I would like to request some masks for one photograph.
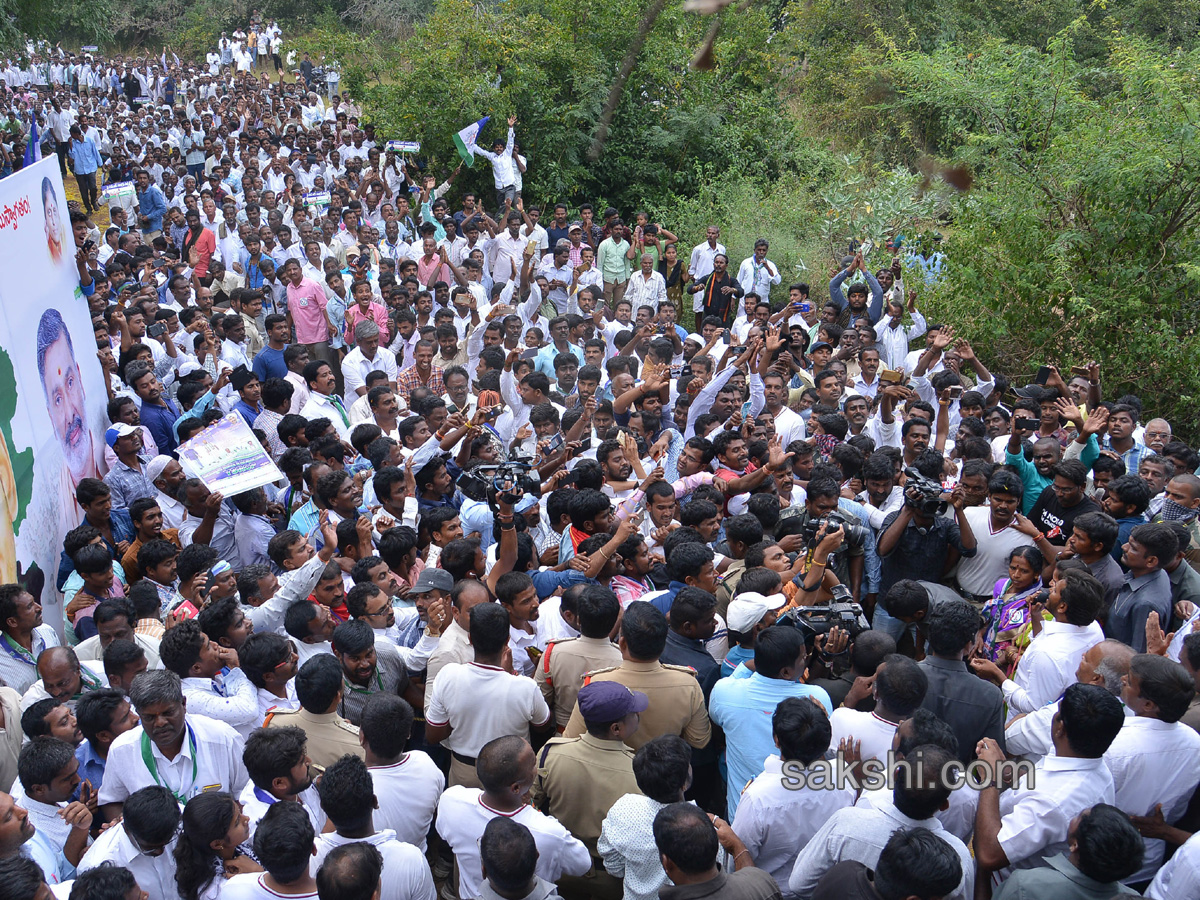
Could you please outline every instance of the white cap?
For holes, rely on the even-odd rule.
[[[788,599],[781,593],[765,596],[755,592],[746,592],[736,596],[729,604],[726,614],[727,628],[740,634],[748,634],[768,611],[776,610],[786,605]]]

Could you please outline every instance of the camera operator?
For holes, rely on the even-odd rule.
[[[977,553],[976,540],[964,511],[965,495],[960,485],[947,495],[939,484],[943,458],[935,451],[927,451],[918,457],[916,466],[905,469],[906,481],[903,508],[887,517],[876,549],[882,561],[880,597],[874,624],[898,639],[904,629],[903,623],[892,618],[883,607],[883,599],[893,584],[902,579],[921,580],[939,582],[960,557],[971,558]],[[954,520],[939,514],[947,502],[954,508]]]
[[[809,607],[830,602],[834,589],[839,587],[840,583],[828,563],[834,552],[845,544],[845,525],[833,519],[825,518],[819,522],[815,538],[809,550],[802,550],[789,571],[799,571],[790,581],[794,588],[784,585],[784,593],[792,598],[788,605]],[[779,545],[765,541],[748,551],[747,560],[756,557],[756,549],[766,545],[765,550],[768,555],[773,547],[779,553],[785,563],[787,559]],[[804,565],[805,556],[811,552],[811,559]],[[764,560],[764,564],[771,568],[776,567]]]
[[[840,492],[837,482],[827,477],[818,477],[809,482],[805,507],[800,514],[786,518],[780,522],[780,543],[791,547],[791,542],[785,542],[786,535],[798,535],[801,540],[799,549],[802,554],[815,552],[818,545],[818,531],[823,523],[840,526],[844,539],[828,556],[828,567],[840,583],[847,586],[856,602],[860,601],[864,568],[865,532],[862,526],[850,523],[837,511]]]

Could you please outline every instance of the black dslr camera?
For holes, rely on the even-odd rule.
[[[510,461],[505,463],[477,466],[463,473],[457,480],[457,485],[465,496],[476,501],[487,502],[493,511],[498,511],[498,499],[515,506],[525,493],[540,494],[540,484],[528,475],[532,465],[521,461]]]
[[[922,514],[931,517],[941,515],[947,509],[947,502],[940,498],[944,491],[942,486],[939,482],[924,476],[913,467],[909,466],[904,469],[907,479],[904,492],[904,501],[905,505]],[[909,495],[911,491],[917,494],[915,498]]]
[[[806,643],[811,646],[816,635],[826,634],[836,626],[849,633],[851,639],[871,627],[865,616],[861,605],[853,601],[849,588],[839,583],[832,590],[832,598],[828,604],[809,607],[796,607],[781,615],[776,624],[798,628],[805,635]]]
[[[809,519],[801,533],[806,548],[810,550],[815,549],[819,541],[817,536],[822,526],[826,526],[826,532],[842,528],[844,540],[849,541],[861,546],[865,542],[866,534],[863,526],[852,523],[840,513],[832,512],[823,517],[814,517]]]

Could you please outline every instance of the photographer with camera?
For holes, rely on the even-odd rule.
[[[903,508],[887,517],[877,545],[877,551],[882,563],[880,593],[881,600],[876,609],[874,625],[899,639],[905,625],[888,614],[882,599],[895,582],[905,579],[939,582],[960,558],[971,558],[977,554],[976,540],[964,511],[965,495],[960,485],[947,494],[940,483],[943,459],[936,451],[927,451],[918,457],[916,465],[907,467]],[[942,516],[948,504],[954,509],[954,519]]]
[[[801,541],[800,552],[815,557],[818,546],[826,537],[817,537],[823,527],[827,535],[838,529],[844,538],[826,557],[828,567],[840,583],[847,586],[854,601],[860,601],[863,578],[866,531],[861,525],[850,523],[839,511],[840,487],[831,477],[816,477],[809,482],[805,507],[799,515],[788,517],[780,522],[780,542],[784,541],[788,535],[798,535]]]

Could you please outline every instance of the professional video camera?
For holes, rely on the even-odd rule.
[[[822,525],[826,526],[826,532],[831,531],[840,527],[843,531],[844,539],[862,547],[866,539],[866,530],[862,525],[854,524],[841,514],[837,512],[832,512],[823,517],[814,517],[809,519],[801,533],[805,547],[810,550],[815,548],[819,542],[818,535]]]
[[[907,479],[904,492],[904,501],[905,505],[926,516],[938,516],[945,512],[948,503],[940,497],[945,491],[939,482],[924,476],[913,467],[909,466],[904,469]],[[915,499],[909,495],[911,491],[915,491],[918,495]]]
[[[477,501],[486,501],[494,512],[498,510],[498,498],[515,505],[526,492],[537,494],[540,490],[539,482],[528,475],[532,467],[529,462],[513,460],[504,463],[479,465],[463,473],[457,480],[458,487],[467,498]]]
[[[776,625],[786,625],[800,629],[806,638],[806,643],[811,644],[815,635],[828,633],[832,628],[837,627],[849,633],[852,639],[870,627],[860,604],[853,601],[850,589],[841,583],[832,588],[832,598],[828,604],[809,607],[794,607],[779,617]]]

